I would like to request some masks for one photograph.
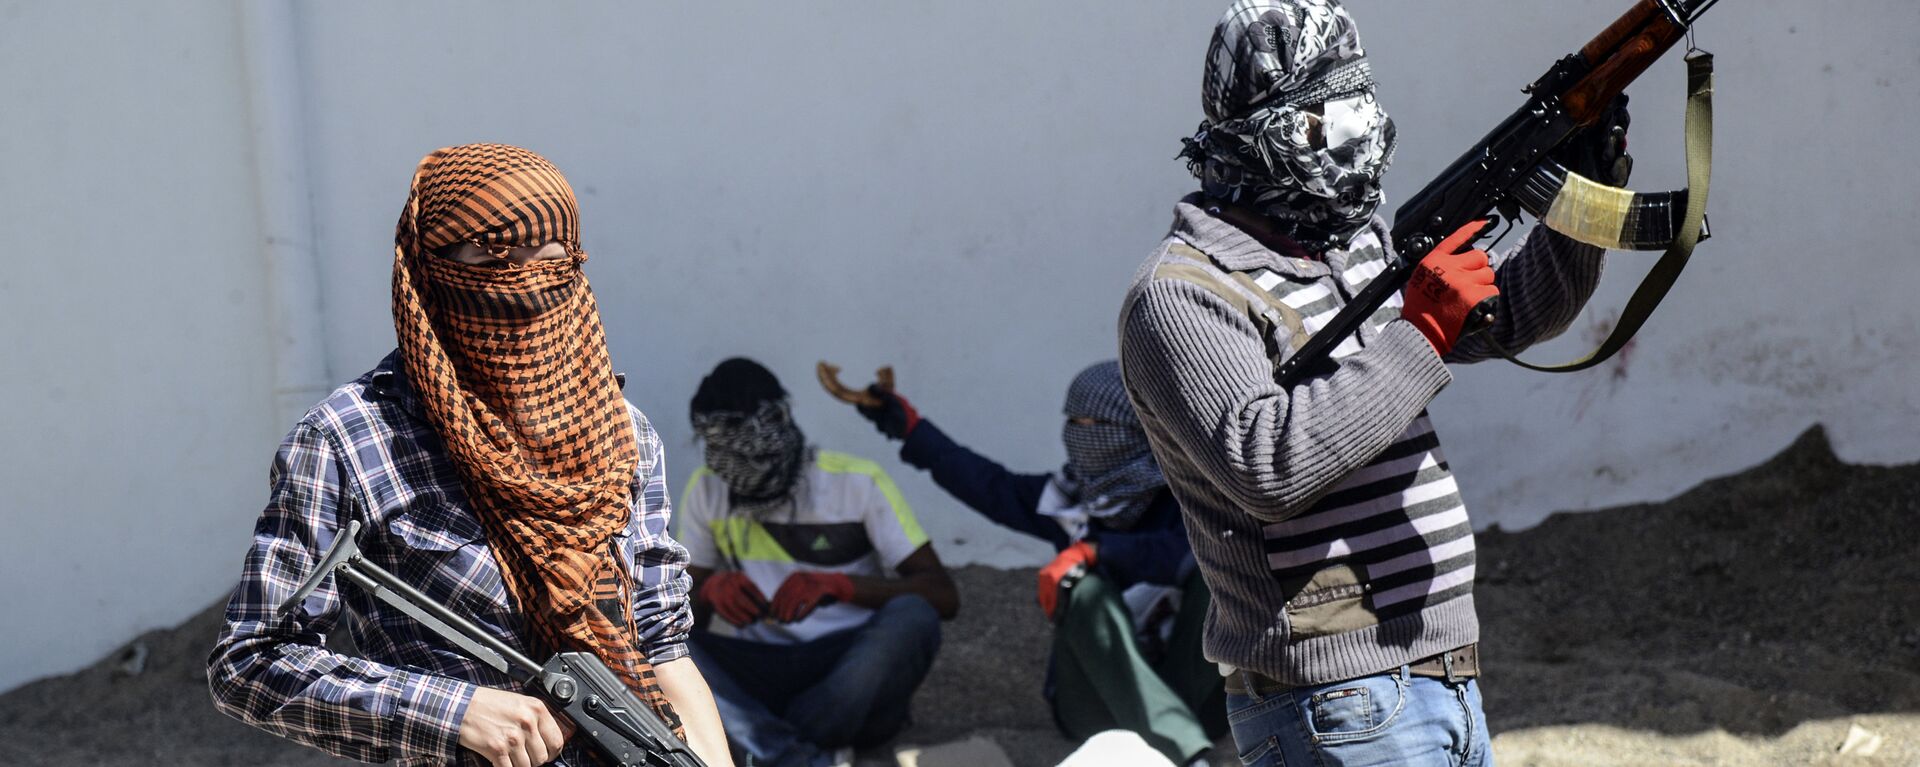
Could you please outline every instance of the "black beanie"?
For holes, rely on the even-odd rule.
[[[752,413],[764,402],[775,401],[785,398],[787,393],[773,374],[758,362],[742,357],[734,357],[719,363],[714,370],[702,379],[691,401],[690,411],[692,415],[719,412]]]

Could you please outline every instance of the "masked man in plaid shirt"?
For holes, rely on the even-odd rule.
[[[329,578],[288,617],[276,613],[351,519],[363,523],[362,554],[533,658],[565,650],[595,652],[710,765],[731,765],[712,695],[690,658],[687,551],[670,537],[663,447],[646,418],[623,399],[582,263],[574,195],[557,169],[533,152],[503,145],[468,145],[435,151],[420,162],[396,234],[393,305],[399,349],[308,412],[284,441],[272,465],[269,495],[208,665],[213,698],[222,711],[269,732],[351,759],[411,765],[593,763],[546,706],[400,612]],[[344,629],[361,658],[327,649],[328,634]]]

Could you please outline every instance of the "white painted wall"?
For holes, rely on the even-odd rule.
[[[235,8],[228,2],[154,4],[11,2],[0,4],[0,217],[6,252],[0,259],[0,400],[5,403],[0,463],[0,689],[90,662],[144,630],[176,623],[232,584],[250,522],[261,502],[271,450],[295,413],[275,412],[269,299]]]
[[[630,394],[667,436],[676,485],[698,464],[684,409],[698,378],[726,355],[753,355],[787,380],[804,426],[819,443],[882,460],[897,477],[948,561],[1032,565],[1046,550],[983,525],[897,459],[869,426],[810,382],[813,361],[831,358],[857,379],[890,362],[920,410],[971,446],[1024,470],[1057,466],[1059,400],[1074,371],[1113,352],[1119,294],[1191,183],[1173,153],[1197,121],[1200,57],[1221,4],[823,2],[798,6],[355,2],[291,5],[288,81],[304,140],[306,165],[322,328],[297,354],[321,354],[332,381],[354,377],[392,346],[388,285],[392,229],[415,161],[434,146],[484,140],[524,144],[554,159],[580,192],[591,275]],[[273,408],[278,347],[259,326],[288,312],[260,298],[276,282],[261,264],[261,220],[282,228],[302,193],[254,187],[250,151],[244,53],[234,6],[210,1],[142,15],[87,6],[0,4],[0,147],[26,164],[0,175],[0,211],[30,246],[0,277],[7,327],[53,330],[5,334],[5,395],[26,423],[7,428],[0,614],[37,616],[0,627],[0,687],[89,662],[137,629],[176,621],[232,582],[274,443],[293,418]],[[1897,226],[1920,198],[1920,150],[1893,137],[1916,121],[1920,7],[1905,0],[1738,0],[1715,9],[1701,36],[1721,57],[1715,234],[1622,367],[1552,378],[1494,363],[1463,371],[1433,409],[1481,523],[1528,526],[1547,512],[1658,498],[1769,456],[1810,423],[1825,422],[1848,460],[1895,462],[1919,457],[1916,312],[1905,298],[1920,280]],[[1623,0],[1356,1],[1352,4],[1404,142],[1388,191],[1394,205],[1519,102],[1517,89],[1620,12]],[[1636,187],[1679,185],[1681,72],[1670,60],[1635,88]],[[1619,305],[1649,256],[1621,255],[1577,336]],[[142,566],[177,575],[162,592],[116,593]]]
[[[1920,199],[1920,146],[1905,138],[1920,112],[1919,4],[1908,2],[1805,2],[1741,0],[1716,5],[1699,30],[1698,43],[1717,54],[1717,127],[1711,219],[1715,233],[1624,358],[1579,375],[1541,375],[1496,362],[1462,369],[1432,410],[1478,522],[1526,528],[1556,510],[1598,508],[1669,497],[1707,478],[1737,471],[1770,457],[1811,424],[1826,423],[1841,457],[1854,462],[1907,462],[1920,454],[1920,312],[1910,296],[1920,284],[1920,267],[1905,240]],[[1408,140],[1389,187],[1390,199],[1404,199],[1489,124],[1486,112],[1517,104],[1513,89],[1616,15],[1623,3],[1378,3],[1361,19],[1389,100]],[[1637,189],[1679,188],[1686,185],[1681,140],[1684,67],[1676,52],[1632,88]],[[1584,316],[1564,338],[1525,357],[1559,363],[1590,351],[1657,254],[1612,255],[1607,278]],[[1523,33],[1500,46],[1449,56],[1445,68],[1393,52],[1421,49],[1427,32],[1441,39],[1470,38],[1475,27],[1508,26]]]

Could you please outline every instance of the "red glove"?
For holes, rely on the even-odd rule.
[[[736,626],[743,626],[756,620],[766,611],[768,604],[765,597],[745,573],[737,571],[716,572],[706,578],[696,595],[696,599],[712,607],[719,616]]]
[[[772,603],[771,614],[782,623],[792,623],[804,619],[816,608],[834,601],[850,602],[854,595],[854,585],[847,575],[834,572],[797,572],[790,575],[777,590]]]
[[[1403,290],[1403,317],[1418,327],[1439,354],[1446,355],[1460,339],[1464,323],[1472,309],[1485,299],[1498,295],[1494,272],[1490,267],[1487,253],[1468,244],[1490,223],[1481,219],[1465,225],[1438,245],[1418,263]]]
[[[1054,619],[1062,580],[1078,571],[1082,572],[1097,562],[1097,549],[1085,540],[1073,544],[1062,551],[1047,565],[1039,570],[1037,598],[1041,608],[1050,621]]]
[[[903,440],[921,420],[916,410],[906,398],[874,384],[865,391],[880,400],[883,405],[873,408],[857,407],[858,412],[872,422],[881,433],[891,439]]]

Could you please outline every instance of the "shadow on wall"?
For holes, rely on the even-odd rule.
[[[1478,593],[1486,663],[1486,705],[1494,734],[1583,723],[1627,729],[1630,749],[1638,752],[1659,738],[1722,730],[1738,735],[1776,737],[1803,723],[1867,714],[1920,715],[1920,524],[1920,463],[1889,468],[1841,464],[1816,426],[1775,459],[1738,475],[1710,481],[1668,502],[1555,517],[1524,533],[1482,533]],[[217,605],[175,629],[148,633],[122,652],[74,675],[41,680],[0,697],[0,762],[7,765],[346,764],[246,727],[213,711],[206,688],[203,663],[221,619]],[[998,741],[1019,765],[1053,765],[1073,748],[1054,731],[1040,688],[1050,633],[1033,602],[1033,573],[972,567],[956,570],[964,607],[947,631],[941,655],[914,705],[914,723],[899,743],[937,743],[978,733]],[[864,755],[863,765],[886,755],[884,748]]]

